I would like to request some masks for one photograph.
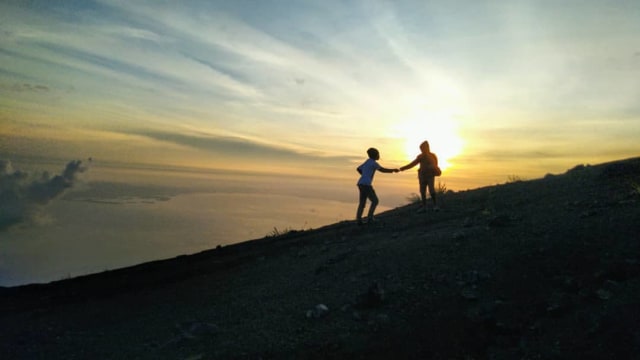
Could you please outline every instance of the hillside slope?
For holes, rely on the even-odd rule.
[[[560,175],[444,195],[441,211],[418,215],[410,205],[380,214],[378,224],[359,227],[349,222],[252,241],[177,258],[48,284],[0,289],[0,359],[298,359],[302,358],[531,359],[631,359],[640,353],[640,157],[594,166],[578,166]]]

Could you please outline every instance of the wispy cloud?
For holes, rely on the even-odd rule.
[[[257,162],[262,162],[267,161],[277,165],[279,161],[305,162],[312,163],[316,166],[321,165],[326,165],[347,164],[354,159],[353,157],[337,156],[330,156],[320,152],[306,152],[302,149],[288,148],[271,144],[264,140],[260,142],[255,139],[250,139],[231,136],[219,136],[203,134],[196,134],[174,133],[154,131],[144,131],[136,135],[143,136],[156,140],[193,148],[206,151],[214,155],[221,155],[231,159],[245,159],[250,158]]]
[[[24,83],[15,83],[11,84],[0,84],[0,88],[10,91],[15,92],[29,92],[36,93],[49,92],[50,88],[48,86],[44,85]]]
[[[425,108],[438,112],[464,114],[452,120],[467,134],[478,134],[482,128],[509,128],[521,136],[534,124],[544,124],[540,138],[553,137],[558,128],[584,144],[582,119],[609,120],[609,128],[598,127],[599,136],[613,144],[624,127],[640,118],[637,41],[640,31],[636,17],[638,5],[630,0],[608,5],[597,1],[567,2],[543,6],[538,2],[489,3],[473,1],[453,2],[365,2],[193,1],[160,3],[153,1],[91,0],[80,2],[2,2],[0,10],[5,16],[0,26],[0,104],[9,109],[22,109],[21,118],[46,110],[49,117],[79,126],[121,132],[157,134],[172,133],[186,141],[192,134],[184,129],[198,128],[217,136],[235,136],[303,153],[331,149],[331,154],[352,154],[376,139],[385,137],[396,124],[407,122],[409,114]],[[481,137],[467,139],[470,148],[486,146]],[[624,137],[640,137],[635,126]],[[44,97],[45,91],[61,98],[58,102]],[[568,148],[559,140],[556,149]],[[537,142],[539,148],[548,148],[549,144]],[[348,135],[351,141],[335,141]],[[182,142],[162,137],[173,144]]]

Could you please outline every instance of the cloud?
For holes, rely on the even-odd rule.
[[[146,129],[146,137],[195,149],[218,155],[212,162],[251,161],[321,161],[328,158],[309,156],[306,149],[343,154],[358,152],[398,123],[405,123],[417,108],[465,114],[460,127],[470,132],[493,126],[513,129],[513,135],[499,143],[471,137],[468,142],[482,143],[482,150],[510,146],[528,151],[537,144],[546,149],[552,136],[555,145],[584,157],[584,140],[572,148],[563,144],[597,132],[601,139],[585,150],[602,153],[620,143],[618,133],[624,130],[626,138],[637,137],[637,128],[626,125],[638,119],[640,86],[635,75],[640,54],[636,44],[638,29],[631,1],[612,8],[594,1],[588,6],[539,6],[530,2],[506,5],[467,1],[466,6],[420,2],[295,2],[173,2],[100,0],[70,3],[62,6],[57,2],[0,2],[0,12],[9,14],[0,26],[4,41],[0,53],[0,91],[7,94],[2,98],[25,119],[43,109],[72,125],[126,132],[132,127]],[[158,127],[172,133],[183,127],[202,129],[202,133],[240,135],[236,138],[151,133]],[[608,119],[607,127],[587,127],[582,122],[589,118]],[[527,126],[541,123],[550,126],[531,136]],[[64,96],[64,103],[52,100],[52,95]],[[47,84],[51,91],[36,88],[37,84]],[[75,89],[72,95],[62,94],[67,89]],[[566,121],[579,119],[575,125]]]
[[[8,227],[34,219],[50,201],[61,195],[65,190],[73,186],[78,174],[86,170],[80,160],[70,161],[60,175],[50,176],[48,172],[43,172],[40,176],[32,177],[27,173],[20,170],[14,171],[9,160],[0,160],[0,231]]]
[[[354,158],[343,156],[330,156],[314,152],[305,151],[267,143],[261,143],[240,137],[226,136],[199,135],[172,133],[157,131],[145,131],[137,134],[156,140],[163,141],[202,150],[231,158],[251,158],[255,160],[286,161],[300,162],[311,161],[317,164],[331,165],[348,163]]]
[[[15,92],[29,92],[38,93],[49,92],[50,88],[47,86],[39,84],[19,83],[15,83],[10,85],[8,84],[0,84],[0,89],[4,89]]]

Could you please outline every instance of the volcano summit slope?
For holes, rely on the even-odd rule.
[[[442,195],[442,211],[417,214],[412,204],[380,214],[377,223],[365,226],[344,222],[313,230],[295,231],[194,254],[41,285],[0,288],[0,359],[365,359],[632,359],[640,352],[640,157],[597,165],[579,165],[563,174]]]

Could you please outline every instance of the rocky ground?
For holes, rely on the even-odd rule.
[[[640,158],[592,166],[578,166],[563,174],[443,195],[441,211],[417,215],[411,205],[380,214],[378,223],[360,227],[349,221],[314,230],[292,231],[282,235],[219,248],[202,253],[48,284],[0,289],[0,359],[254,359],[401,358],[412,359],[633,359],[640,353]]]

